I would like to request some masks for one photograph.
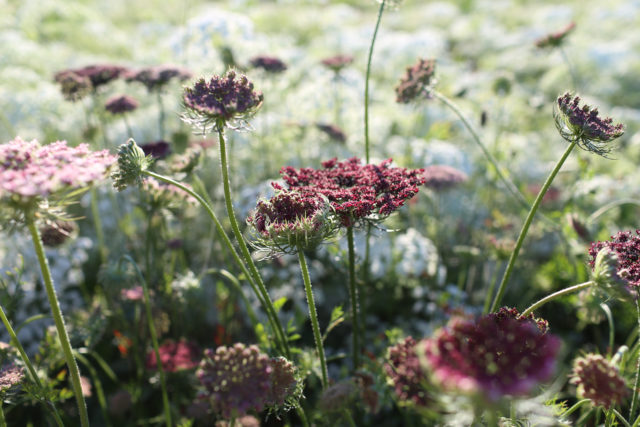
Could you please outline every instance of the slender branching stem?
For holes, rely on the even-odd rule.
[[[167,389],[165,374],[159,350],[159,345],[153,317],[151,309],[151,305],[149,291],[147,283],[138,266],[132,258],[127,255],[120,257],[120,261],[125,260],[129,262],[134,268],[136,272],[143,289],[144,302],[147,321],[151,338],[160,379],[165,422],[168,427],[172,427],[171,412]]]
[[[609,329],[609,343],[608,347],[607,352],[609,359],[612,355],[615,342],[615,327],[614,318],[610,308],[606,303],[601,303],[600,306],[604,313],[607,318]]]
[[[328,373],[323,344],[322,337],[320,330],[311,284],[309,273],[303,250],[299,245],[298,248],[298,256],[302,275],[304,283],[309,313],[317,351],[321,366],[322,382],[322,388],[326,389],[328,382]]]
[[[369,123],[369,85],[371,70],[371,66],[374,47],[378,31],[385,6],[387,0],[382,0],[380,4],[376,24],[372,38],[369,50],[366,73],[365,80],[364,109],[364,127],[365,149],[365,157],[367,165],[370,161],[370,156]]]
[[[358,292],[356,283],[355,262],[355,253],[354,246],[353,227],[349,226],[347,229],[348,251],[349,275],[349,291],[351,306],[352,334],[353,338],[352,344],[353,348],[353,361],[354,371],[358,370],[360,363],[359,359],[360,353],[360,348],[359,339],[360,331],[358,319],[359,318],[358,307]]]
[[[506,290],[506,285],[511,275],[517,258],[535,214],[539,207],[543,198],[560,169],[577,143],[577,139],[570,143],[541,188],[526,218],[515,246],[512,252],[491,308],[491,312],[494,312],[498,307]]]
[[[162,99],[162,92],[161,90],[157,90],[156,92],[159,111],[158,119],[159,139],[162,140],[164,139],[165,129],[164,131],[165,114],[164,107]]]
[[[108,250],[107,249],[104,235],[103,226],[101,219],[99,210],[98,201],[99,196],[97,191],[93,186],[90,191],[90,205],[92,217],[98,243],[98,248],[101,261],[106,258]]]
[[[640,350],[638,353],[638,359],[636,363],[636,374],[632,394],[632,401],[629,416],[629,420],[634,419],[635,414],[638,404],[638,388],[640,384]],[[638,320],[638,330],[640,334],[640,300],[636,298],[636,308]]]
[[[83,427],[89,427],[89,420],[86,403],[82,391],[79,369],[74,356],[54,286],[40,233],[35,222],[34,216],[32,212],[25,212],[26,222],[28,228],[30,232],[40,267],[43,280],[61,347],[65,358],[78,408],[81,425]]]
[[[549,302],[566,295],[583,290],[592,286],[595,284],[593,281],[588,281],[583,283],[572,286],[561,290],[549,295],[533,304],[524,311],[521,315],[522,317],[526,316],[539,308]]]
[[[288,342],[285,333],[261,276],[256,267],[239,227],[234,211],[232,203],[225,139],[224,138],[224,124],[221,120],[217,125],[219,140],[220,162],[224,194],[225,196],[225,203],[231,227],[241,251],[242,255],[259,290],[265,303],[265,308],[270,312],[276,327],[274,332],[278,335],[285,352],[287,359],[291,358]]]

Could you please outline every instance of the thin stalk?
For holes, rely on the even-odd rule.
[[[132,128],[131,127],[127,118],[127,114],[123,114],[123,121],[124,121],[127,133],[127,138],[133,138]]]
[[[551,184],[567,158],[577,143],[577,139],[570,143],[543,185],[536,198],[526,218],[515,246],[512,252],[506,269],[503,276],[497,293],[491,308],[491,312],[495,311],[500,303],[506,289],[506,285],[510,277],[520,250],[536,212],[543,198]]]
[[[0,399],[0,427],[7,427],[7,425],[3,409],[2,408],[2,402]]]
[[[586,224],[589,224],[596,220],[599,217],[608,211],[616,207],[626,204],[632,204],[640,207],[640,201],[635,199],[625,198],[608,203],[592,213],[585,221]]]
[[[497,266],[496,267],[492,275],[492,277],[486,294],[484,303],[483,308],[483,314],[487,314],[489,311],[490,306],[498,276],[498,272],[499,270]]]
[[[219,140],[220,163],[225,201],[226,208],[231,227],[242,253],[243,257],[260,292],[265,303],[266,310],[270,311],[273,318],[273,322],[276,324],[275,333],[279,334],[279,338],[284,349],[288,359],[292,359],[286,335],[261,276],[257,269],[241,232],[233,209],[230,186],[229,173],[224,135],[224,127],[221,121],[217,125]]]
[[[356,284],[355,261],[355,256],[353,232],[353,227],[347,227],[348,252],[349,272],[349,290],[351,306],[352,334],[353,338],[352,344],[353,346],[353,366],[355,371],[359,368],[360,362],[359,363],[360,348],[359,339],[360,331],[358,319],[359,318],[358,307],[358,292]]]
[[[356,427],[356,425],[350,412],[348,409],[343,409],[342,413],[349,427]]]
[[[308,419],[304,410],[299,403],[296,406],[296,411],[302,423],[303,427],[309,427]]]
[[[573,86],[573,90],[576,91],[579,89],[578,84],[578,80],[577,75],[574,68],[565,51],[562,46],[559,46],[559,51],[563,59],[563,60],[567,66],[571,79]]]
[[[1,305],[0,307],[0,317],[10,336],[10,341],[18,351],[22,360],[26,367],[32,380],[40,390],[44,388],[38,376],[36,371],[18,338],[16,333],[6,315]],[[46,402],[46,406],[51,412],[58,426],[63,427],[64,425],[61,420],[54,403],[48,399]]]
[[[640,351],[636,365],[636,375],[633,388],[633,393],[631,406],[630,410],[629,419],[634,419],[634,418],[638,403],[638,389],[640,382]],[[636,308],[638,320],[638,329],[640,333],[640,300],[636,298]]]
[[[127,255],[120,257],[120,261],[125,260],[129,262],[134,268],[137,274],[139,280],[143,288],[144,303],[145,307],[147,321],[156,359],[156,362],[160,378],[165,421],[167,426],[168,427],[172,426],[170,405],[167,391],[165,373],[159,351],[159,346],[151,309],[150,297],[147,283],[138,266],[132,258]]]
[[[526,316],[547,303],[558,298],[590,287],[596,284],[592,281],[588,281],[583,283],[572,286],[561,290],[549,295],[535,303],[525,310],[520,316],[522,317]]]
[[[582,406],[587,403],[588,403],[592,400],[589,399],[582,399],[574,404],[573,406],[563,413],[562,412],[562,417],[567,417],[577,410]]]
[[[491,164],[499,178],[503,183],[508,191],[515,197],[524,208],[529,208],[529,204],[525,197],[520,192],[515,185],[502,171],[502,169],[495,158],[487,148],[474,128],[462,112],[458,106],[445,96],[436,90],[431,90],[430,93],[431,94],[442,102],[456,114],[472,136],[473,140],[480,148],[484,155]]]
[[[165,132],[164,127],[165,116],[164,107],[162,100],[162,94],[160,90],[159,90],[155,93],[157,93],[157,100],[159,111],[158,123],[159,135],[159,139],[163,141]]]
[[[370,152],[369,145],[370,147],[369,132],[369,85],[371,70],[371,66],[374,47],[384,9],[387,0],[381,0],[380,6],[374,31],[369,50],[366,73],[365,80],[364,110],[364,126],[365,148],[365,157],[367,165],[370,161]]]
[[[271,301],[265,302],[261,292],[256,285],[253,277],[250,273],[241,257],[239,256],[227,234],[224,230],[215,213],[211,207],[204,198],[190,188],[168,177],[146,170],[143,173],[156,179],[175,186],[181,189],[196,199],[205,210],[214,223],[219,234],[222,238],[229,251],[232,255],[235,261],[241,269],[251,286],[258,299],[265,310],[278,341],[281,346],[280,352],[290,358],[290,352],[288,348],[288,343],[284,338],[284,332],[279,324],[273,317],[274,310]],[[272,309],[270,311],[270,304]]]
[[[612,412],[619,421],[626,427],[631,427],[631,425],[615,408],[611,408]]]
[[[33,213],[26,213],[26,223],[31,235],[34,246],[36,252],[49,302],[61,347],[63,351],[70,377],[79,412],[81,427],[89,427],[89,420],[86,403],[82,392],[79,369],[75,359],[55,290],[44,248],[39,231],[36,225]]]
[[[609,327],[609,343],[607,351],[608,357],[611,358],[614,346],[615,336],[615,325],[613,316],[610,308],[604,302],[599,305],[606,315]]]
[[[319,325],[311,284],[308,268],[302,248],[298,245],[298,256],[304,283],[308,306],[316,347],[320,361],[322,376],[322,388],[326,389],[328,382],[328,373],[324,350]]]
[[[90,206],[95,230],[98,243],[99,254],[101,261],[105,259],[107,255],[107,250],[102,223],[99,211],[98,200],[98,194],[96,189],[93,186],[90,191]]]

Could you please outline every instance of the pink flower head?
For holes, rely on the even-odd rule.
[[[123,114],[137,109],[139,105],[138,101],[131,97],[127,95],[117,95],[108,99],[105,104],[105,109],[114,115],[119,114]]]
[[[201,394],[201,398],[208,401],[214,411],[227,418],[244,415],[250,410],[261,411],[265,406],[271,385],[271,377],[272,367],[267,356],[261,352],[256,345],[246,346],[241,343],[237,343],[231,347],[221,346],[214,351],[210,349],[205,350],[204,357],[197,372],[197,376],[204,390]]]
[[[423,169],[411,170],[391,166],[392,159],[388,159],[377,165],[372,164],[362,165],[360,160],[354,157],[339,163],[335,158],[322,163],[323,169],[283,167],[280,172],[288,187],[303,194],[312,195],[321,194],[329,200],[342,225],[349,227],[366,220],[377,220],[387,216],[404,204],[404,202],[418,193],[419,186],[424,183]]]
[[[135,81],[144,84],[149,92],[158,91],[164,88],[171,80],[176,79],[182,81],[189,79],[191,77],[191,73],[187,69],[172,65],[161,65],[144,68],[127,73],[125,77],[126,81],[131,82]]]
[[[344,55],[340,54],[342,55],[338,55],[326,58],[321,61],[322,64],[334,72],[338,73],[345,67],[351,64],[354,60],[353,56],[348,55]]]
[[[131,301],[138,301],[143,300],[144,296],[144,291],[142,286],[138,285],[130,289],[122,289],[120,293],[121,297],[122,298]]]
[[[60,84],[61,91],[65,99],[72,102],[78,101],[88,94],[92,89],[91,81],[88,77],[79,75],[72,71],[63,71],[55,75],[55,81]]]
[[[412,337],[408,337],[396,345],[389,348],[387,358],[388,360],[384,367],[387,374],[393,384],[396,395],[401,402],[410,402],[419,406],[427,406],[429,399],[426,389],[422,386],[422,381],[426,381],[426,377],[421,368],[416,346],[416,342]]]
[[[109,64],[101,64],[99,65],[91,65],[76,69],[72,69],[64,70],[56,74],[56,80],[58,80],[58,76],[68,72],[72,72],[79,76],[88,78],[91,82],[91,87],[95,89],[116,79],[126,72],[126,68],[125,67]]]
[[[573,370],[570,382],[578,386],[578,394],[591,400],[595,406],[601,406],[608,409],[615,405],[620,404],[627,395],[629,391],[624,380],[621,376],[617,368],[601,355],[593,354],[587,354],[586,356],[577,358],[574,362]]]
[[[159,347],[160,360],[161,360],[164,372],[174,372],[182,370],[188,370],[197,367],[201,356],[201,351],[197,344],[183,340],[178,341],[168,340]],[[155,351],[149,351],[146,358],[146,369],[153,370],[157,369],[157,361]]]
[[[436,191],[443,191],[454,187],[468,180],[468,176],[463,172],[453,167],[445,165],[433,165],[425,168],[423,174],[425,181],[424,185]]]
[[[518,312],[513,309],[502,309],[497,313],[489,314],[476,319],[454,318],[431,338],[423,340],[421,344],[426,360],[426,364],[434,380],[438,382],[446,389],[483,396],[490,401],[495,401],[506,395],[516,396],[529,394],[536,385],[549,379],[553,373],[555,366],[555,358],[560,346],[559,339],[551,335],[530,317],[524,318],[518,317]]]
[[[278,406],[285,406],[287,400],[296,393],[298,382],[296,378],[296,368],[291,362],[281,357],[280,357],[270,359],[270,364],[272,369],[271,374],[271,383],[267,398],[267,405]]]
[[[0,200],[7,199],[24,202],[36,198],[46,198],[66,191],[84,188],[105,177],[108,170],[115,160],[106,150],[95,152],[90,151],[88,144],[81,144],[76,147],[68,147],[66,141],[59,141],[43,146],[36,141],[26,142],[18,137],[10,142],[0,145]]]
[[[604,248],[609,248],[613,253],[617,255],[617,274],[618,278],[624,280],[630,286],[637,289],[640,285],[640,230],[636,230],[635,235],[629,231],[622,231],[610,237],[612,240],[602,242],[600,241],[592,243],[588,253],[591,256],[590,265],[593,269],[595,267],[597,255]]]
[[[3,367],[0,371],[0,392],[3,392],[16,385],[20,383],[24,378],[24,369],[13,364],[11,364]]]

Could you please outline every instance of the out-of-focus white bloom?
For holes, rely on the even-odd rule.
[[[431,240],[421,234],[415,228],[409,228],[405,233],[398,236],[395,240],[394,252],[398,255],[399,260],[395,267],[395,271],[398,276],[407,277],[435,277],[438,271],[439,258],[436,246]]]

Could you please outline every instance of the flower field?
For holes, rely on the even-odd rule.
[[[110,1],[0,0],[0,193],[0,426],[640,426],[640,169],[640,31],[640,3],[635,0],[540,2],[512,0],[356,0]]]

